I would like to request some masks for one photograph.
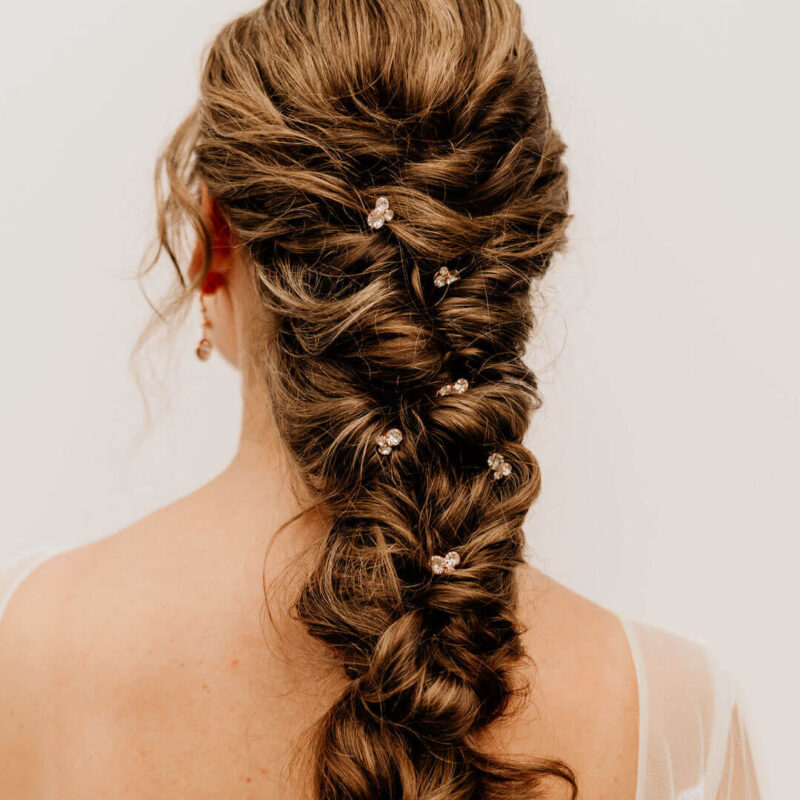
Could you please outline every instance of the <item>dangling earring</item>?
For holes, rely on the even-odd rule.
[[[200,297],[200,303],[203,320],[202,323],[202,336],[196,347],[196,355],[199,360],[204,361],[208,360],[212,352],[213,346],[207,335],[207,331],[212,327],[207,315],[203,294],[201,292]]]

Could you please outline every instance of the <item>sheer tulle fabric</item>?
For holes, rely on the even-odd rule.
[[[630,642],[639,684],[640,726],[637,790],[636,800],[768,800],[759,781],[750,730],[745,720],[744,700],[733,673],[719,664],[704,644],[634,620],[622,620]]]
[[[620,618],[631,648],[639,686],[639,742],[637,792],[634,800],[768,800],[759,771],[745,704],[738,684],[732,672],[718,664],[705,645],[635,620]],[[56,551],[37,551],[0,566],[0,619],[14,592],[28,575]]]

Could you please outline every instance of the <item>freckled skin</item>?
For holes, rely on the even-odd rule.
[[[215,550],[210,538],[201,542],[198,526],[222,531],[222,516],[215,518],[213,509],[225,506],[215,494],[141,524],[132,530],[53,560],[28,579],[0,627],[0,762],[0,797],[18,800],[51,800],[33,789],[24,765],[35,763],[42,785],[59,785],[58,800],[113,797],[117,800],[207,799],[280,800],[302,796],[303,761],[293,774],[289,768],[309,726],[339,693],[338,678],[327,670],[328,655],[284,622],[276,638],[264,633],[261,573],[264,546],[229,528]],[[629,800],[633,795],[637,747],[635,680],[624,635],[611,614],[526,566],[520,573],[520,614],[527,629],[524,640],[536,666],[522,676],[534,685],[530,703],[487,741],[489,747],[564,758],[582,778],[584,800]],[[269,577],[281,576],[296,551],[280,552],[277,542],[269,563]],[[187,531],[179,546],[164,543],[180,529]],[[214,589],[202,603],[200,585]],[[242,564],[254,565],[242,579]],[[241,529],[253,530],[247,519]]]

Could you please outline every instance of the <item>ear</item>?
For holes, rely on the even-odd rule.
[[[212,198],[205,185],[201,183],[201,202],[203,213],[207,221],[210,240],[210,262],[207,278],[214,276],[213,280],[218,284],[225,280],[233,264],[233,245],[231,231],[217,202]],[[198,236],[188,271],[189,280],[194,283],[203,268],[204,258],[202,237]]]

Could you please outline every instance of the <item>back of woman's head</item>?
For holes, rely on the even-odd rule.
[[[481,733],[511,707],[513,669],[523,656],[516,606],[515,574],[523,559],[523,519],[539,491],[539,466],[521,441],[539,400],[535,377],[522,360],[533,322],[530,291],[562,244],[568,218],[563,146],[552,126],[537,61],[513,0],[271,0],[223,28],[208,52],[198,105],[173,138],[162,160],[170,186],[160,205],[160,238],[171,254],[181,221],[208,230],[195,191],[204,183],[252,266],[263,316],[271,322],[252,335],[251,351],[262,368],[271,412],[308,491],[329,511],[331,524],[295,606],[298,617],[341,661],[347,685],[315,732],[315,795],[326,800],[447,800],[537,795],[549,774],[574,785],[571,771],[557,760],[523,762],[483,751]],[[395,215],[380,228],[368,228],[367,215],[382,195]],[[457,552],[458,567],[432,571],[431,557]],[[378,439],[392,428],[402,432],[402,441]]]

